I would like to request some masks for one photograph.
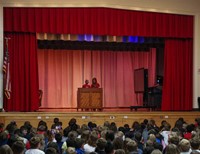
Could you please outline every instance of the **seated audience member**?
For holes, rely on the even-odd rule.
[[[123,149],[124,145],[123,143],[123,139],[118,137],[115,137],[114,141],[113,139],[113,145],[115,150],[119,149]]]
[[[107,130],[105,135],[105,139],[108,141],[113,142],[113,141],[115,137],[115,133],[111,130]]]
[[[155,149],[150,153],[153,154],[162,154],[162,153],[159,149]]]
[[[13,154],[24,154],[25,148],[25,143],[24,145],[23,141],[18,141],[14,142],[11,148],[12,148]]]
[[[62,142],[62,134],[60,133],[56,133],[55,136],[56,142],[59,148],[60,153],[63,153],[65,150],[66,152],[67,146],[66,142]]]
[[[35,154],[33,153],[37,154],[35,153],[40,154],[46,154],[41,150],[39,149],[41,144],[40,143],[41,141],[39,137],[32,137],[30,140],[30,149],[25,152],[25,154]]]
[[[174,133],[172,132],[168,137],[168,143],[170,143],[174,144],[178,146],[178,145],[180,141],[180,139],[178,135],[176,134],[178,133]]]
[[[91,88],[99,88],[100,86],[100,84],[98,83],[96,78],[94,78],[93,77],[92,82]]]
[[[186,139],[190,140],[192,137],[192,131],[194,130],[195,126],[196,125],[190,124],[186,126],[186,132],[185,132],[183,137]]]
[[[23,125],[23,126],[20,127],[21,138],[22,137],[23,137],[27,139],[28,140],[30,140],[29,134],[30,130],[29,131],[27,127]]]
[[[171,133],[170,128],[171,130],[171,125],[169,123],[165,123],[165,124],[163,128],[160,133],[163,137],[164,138],[163,147],[166,148],[164,147],[168,145],[168,138]]]
[[[107,142],[104,138],[99,138],[96,143],[97,145],[96,150],[95,148],[95,152],[97,152],[99,154],[106,154],[105,151],[105,149]]]
[[[66,151],[67,154],[76,154],[75,148],[73,147],[68,147]]]
[[[58,120],[60,119],[58,118],[54,118],[53,123],[51,126],[51,130],[55,132],[56,133],[58,133],[62,131],[62,122]]]
[[[125,150],[121,149],[117,149],[116,151],[115,149],[115,154],[125,154]]]
[[[195,137],[191,139],[190,142],[191,145],[191,149],[193,152],[196,151],[200,153],[200,149],[199,151],[200,145],[200,139],[197,137]]]
[[[105,153],[108,154],[114,154],[114,148],[113,144],[109,141],[108,141],[105,147]]]
[[[89,84],[89,79],[88,81],[86,78],[85,83],[82,87],[83,88],[90,88],[91,86]]]
[[[50,142],[47,146],[47,148],[46,149],[50,148],[50,147],[55,149],[57,153],[57,154],[61,154],[61,153],[58,146],[56,142]],[[45,150],[45,151],[46,151],[47,150]]]
[[[94,152],[96,147],[96,142],[98,138],[98,135],[96,131],[92,131],[88,141],[89,142],[85,144],[84,147],[83,147],[86,153]]]
[[[45,154],[57,154],[57,152],[55,148],[51,147],[50,147],[45,150]]]
[[[27,144],[28,140],[26,138],[22,137],[22,134],[20,133],[20,129],[16,129],[14,132],[15,138],[16,140],[20,140],[24,142],[25,146]]]
[[[8,143],[8,138],[9,140],[8,136],[8,132],[4,131],[0,132],[0,146],[4,145]]]
[[[189,140],[185,139],[182,139],[179,143],[178,147],[180,151],[180,154],[190,154],[192,150],[191,151],[190,145],[191,147]]]
[[[40,144],[40,148],[39,149],[43,151],[44,151],[46,145],[45,144],[45,135],[43,134],[35,134],[34,138],[35,137],[39,137],[41,141]]]
[[[84,140],[80,138],[76,138],[75,141],[75,149],[77,154],[84,154],[85,152],[83,148],[84,144]]]
[[[126,145],[127,153],[131,154],[136,153],[134,154],[138,153],[136,154],[142,154],[142,150],[140,149],[138,149],[137,143],[133,140],[131,141],[129,141]]]
[[[163,151],[163,147],[161,143],[157,142],[156,141],[153,145],[154,149],[157,149],[161,151],[162,153]]]
[[[146,146],[143,151],[143,154],[151,154],[151,153],[154,149],[154,147],[152,146]]]
[[[85,142],[83,143],[87,143],[88,140],[90,135],[90,130],[84,130],[81,134],[81,139]]]
[[[68,139],[66,140],[67,146],[68,147],[75,147],[75,139],[77,138],[78,134],[76,131],[70,131],[68,135]]]
[[[13,154],[13,152],[9,145],[2,145],[0,148],[0,154]]]
[[[175,144],[169,143],[166,147],[164,152],[162,153],[167,154],[179,154],[180,153],[178,148]]]
[[[137,144],[139,149],[143,150],[143,146],[144,146],[142,142],[142,134],[140,132],[136,132],[134,136],[134,138]]]

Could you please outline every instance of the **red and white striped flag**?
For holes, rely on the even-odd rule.
[[[4,87],[5,85],[4,89],[5,97],[6,95],[7,99],[10,99],[11,95],[11,85],[10,70],[10,61],[8,47],[8,38],[6,38],[6,43],[4,55],[3,67],[4,79],[4,84],[5,82]]]

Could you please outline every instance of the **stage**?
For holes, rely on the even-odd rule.
[[[176,120],[181,117],[188,123],[194,123],[196,118],[200,117],[200,113],[199,111],[195,111],[183,112],[184,111],[177,112],[173,112],[151,111],[143,109],[139,110],[138,110],[136,111],[125,108],[120,110],[112,109],[105,109],[102,111],[78,111],[75,109],[59,109],[55,110],[51,109],[44,111],[44,109],[40,111],[34,112],[0,112],[0,122],[4,123],[6,125],[12,121],[15,120],[19,128],[26,121],[30,121],[33,126],[37,127],[39,121],[42,120],[46,121],[49,129],[53,123],[53,119],[56,117],[60,119],[60,120],[63,124],[63,128],[65,128],[68,124],[69,120],[72,118],[76,118],[77,122],[79,125],[86,124],[91,121],[92,122],[96,123],[98,125],[102,125],[105,121],[114,122],[116,123],[118,127],[128,123],[130,127],[131,127],[134,121],[142,122],[145,119],[149,119],[147,120],[153,119],[155,120],[157,125],[160,126],[161,121],[164,120],[168,121],[171,125],[173,127]]]

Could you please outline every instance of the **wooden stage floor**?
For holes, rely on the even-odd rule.
[[[63,128],[65,128],[68,124],[69,120],[72,118],[76,118],[77,122],[79,125],[86,124],[91,121],[92,122],[96,123],[98,125],[103,125],[104,121],[114,122],[116,123],[118,127],[128,123],[130,127],[131,127],[134,121],[142,122],[145,119],[149,119],[147,120],[153,119],[155,120],[157,125],[160,126],[161,121],[165,120],[169,122],[171,125],[173,127],[176,120],[181,117],[188,123],[195,123],[195,119],[200,117],[200,112],[198,111],[180,112],[172,112],[152,111],[142,110],[134,111],[130,111],[130,109],[111,110],[95,111],[82,111],[70,110],[66,111],[62,110],[57,111],[47,110],[46,111],[42,110],[38,112],[0,112],[0,122],[4,123],[6,125],[12,121],[16,121],[17,125],[20,126],[26,121],[30,121],[33,126],[36,127],[39,121],[42,120],[46,121],[49,129],[53,123],[53,119],[56,117],[60,119],[60,120],[63,124]]]

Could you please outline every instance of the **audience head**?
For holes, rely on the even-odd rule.
[[[13,152],[9,145],[2,145],[0,148],[0,154],[13,154]]]
[[[185,139],[182,139],[179,143],[178,147],[179,147],[180,152],[188,152],[190,149],[190,144],[189,140]]]
[[[85,143],[88,141],[90,135],[90,131],[88,130],[84,130],[81,135],[81,140],[82,138]]]
[[[115,150],[118,149],[123,149],[124,145],[123,144],[123,139],[118,137],[113,140],[113,145]]]
[[[45,154],[57,154],[57,153],[56,149],[52,147],[48,147],[45,151]]]
[[[140,142],[142,139],[142,134],[140,132],[136,132],[134,136],[134,138],[136,142]]]
[[[76,138],[75,141],[75,148],[78,149],[83,148],[84,142],[84,140],[80,138]]]
[[[58,145],[56,142],[50,142],[49,144],[48,142],[47,148],[51,148],[50,147],[55,149],[58,154],[60,153]]]
[[[180,153],[178,148],[175,144],[171,144],[171,143],[167,145],[165,149],[165,154],[179,154]]]
[[[114,139],[115,135],[113,131],[109,130],[107,131],[105,136],[107,141],[111,141],[111,143]]]
[[[106,154],[113,154],[114,152],[114,148],[113,144],[109,141],[109,143],[108,141],[105,147],[105,150]]]
[[[41,141],[42,140],[38,137],[32,137],[30,140],[30,145],[31,149],[39,149]]]
[[[76,151],[74,147],[68,147],[66,151],[67,154],[76,154]]]
[[[115,154],[125,154],[125,150],[121,149],[117,149],[116,151],[115,149]]]
[[[99,138],[96,143],[98,150],[104,150],[107,143],[107,141],[103,138]]]
[[[62,141],[62,134],[60,133],[56,133],[55,136],[55,138],[57,142],[58,143]]]
[[[192,138],[190,141],[192,151],[193,150],[199,150],[200,146],[200,139],[196,137]]]
[[[151,154],[151,153],[154,149],[154,147],[152,146],[146,146],[143,151],[143,154]]]
[[[127,152],[130,152],[128,153],[132,152],[137,151],[138,147],[136,146],[138,146],[136,142],[133,140],[129,141],[126,145]]]
[[[162,154],[162,153],[159,149],[155,149],[150,153],[153,154]]]
[[[172,143],[173,144],[178,145],[180,140],[178,135],[176,133],[172,133],[169,135],[168,142],[168,143]]]
[[[23,154],[25,150],[25,144],[21,141],[17,141],[13,143],[12,147],[11,147],[14,154]]]
[[[154,149],[157,149],[161,151],[162,153],[163,149],[163,145],[161,143],[155,142],[153,145]]]
[[[98,135],[96,131],[92,131],[89,138],[88,143],[89,145],[95,147],[96,146],[96,142],[98,138]]]

